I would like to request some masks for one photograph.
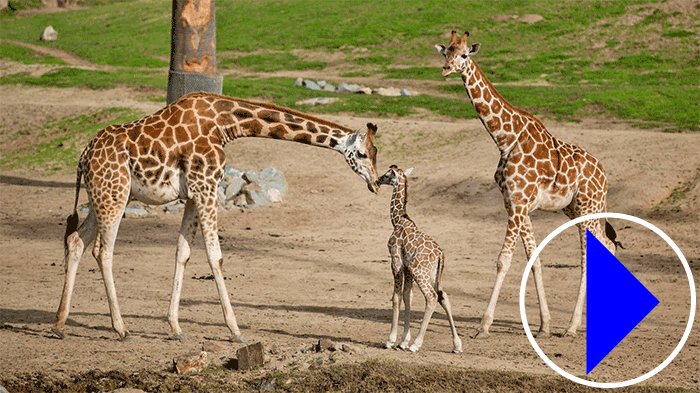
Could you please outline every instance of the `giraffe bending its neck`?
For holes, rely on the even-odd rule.
[[[441,281],[444,268],[444,253],[435,241],[418,230],[416,226],[406,213],[407,193],[407,177],[412,170],[403,171],[394,165],[379,179],[379,183],[394,186],[390,209],[392,224],[394,228],[387,245],[392,258],[392,271],[394,279],[394,289],[392,299],[393,314],[391,328],[388,340],[385,345],[386,349],[394,347],[398,332],[398,322],[402,291],[405,308],[405,314],[403,336],[398,348],[416,352],[422,345],[424,336],[437,303],[443,307],[449,320],[453,341],[453,352],[457,353],[462,351],[462,344],[457,332],[452,315],[450,302],[446,292],[441,289]],[[425,312],[418,335],[413,343],[409,348],[410,334],[410,314],[413,280],[418,285],[426,300]]]
[[[604,169],[598,160],[580,147],[560,141],[549,133],[539,119],[507,102],[495,89],[472,58],[479,50],[480,44],[467,45],[468,32],[459,38],[454,30],[448,45],[436,45],[436,50],[446,58],[441,75],[446,76],[454,72],[461,74],[467,93],[481,121],[500,151],[501,156],[495,175],[495,179],[502,193],[508,216],[508,224],[505,240],[498,258],[496,280],[490,300],[481,322],[477,337],[488,337],[500,289],[510,265],[517,238],[522,238],[528,260],[533,253],[536,245],[529,213],[537,209],[556,211],[561,210],[571,219],[590,214],[606,211],[607,180]],[[578,226],[582,250],[581,275],[578,298],[566,334],[574,336],[581,322],[585,294],[586,266],[586,229],[590,230],[612,253],[619,243],[615,242],[615,231],[607,221],[605,235],[598,220],[584,221]],[[541,324],[538,336],[550,336],[550,317],[541,276],[541,264],[538,257],[533,266],[533,273],[540,309]]]
[[[223,148],[226,143],[239,137],[257,137],[288,140],[336,150],[342,154],[351,168],[366,181],[369,189],[376,194],[378,190],[376,167],[376,149],[373,144],[378,127],[368,122],[367,129],[354,131],[333,123],[278,106],[205,93],[191,93],[161,110],[140,120],[103,129],[92,139],[81,155],[77,171],[75,208],[68,220],[65,241],[65,281],[54,331],[61,338],[68,317],[77,268],[84,250],[94,240],[93,255],[100,266],[106,290],[113,327],[122,339],[129,337],[120,315],[112,271],[113,249],[120,221],[128,202],[134,198],[148,204],[163,204],[179,199],[187,199],[178,241],[173,288],[168,316],[173,338],[184,338],[178,322],[179,301],[185,268],[197,228],[201,226],[208,260],[215,279],[225,320],[233,339],[242,340],[222,274],[222,258],[217,231],[217,187],[224,173],[225,156]],[[82,180],[85,185],[91,209],[83,224],[78,227],[79,221],[76,210]]]

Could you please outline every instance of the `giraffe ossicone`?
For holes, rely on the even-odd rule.
[[[603,166],[597,159],[580,147],[561,141],[549,133],[541,121],[531,114],[512,105],[499,94],[472,58],[480,49],[480,44],[467,45],[468,31],[459,37],[453,29],[448,45],[434,45],[439,53],[446,58],[441,75],[460,74],[467,93],[479,118],[500,151],[501,157],[494,177],[501,191],[508,216],[508,222],[505,240],[497,261],[497,275],[491,296],[476,337],[488,337],[501,287],[511,264],[512,255],[518,238],[522,240],[528,260],[534,252],[536,245],[529,213],[537,209],[553,211],[562,211],[571,219],[590,214],[606,211],[607,179]],[[612,253],[618,244],[613,227],[607,221],[604,233],[599,220],[584,221],[578,225],[582,256],[581,261],[581,275],[578,296],[570,322],[565,334],[575,336],[581,322],[586,285],[586,229],[590,230]],[[538,337],[550,336],[550,316],[542,280],[541,265],[538,257],[532,268],[540,310],[540,326]]]
[[[53,332],[63,339],[78,266],[82,255],[91,242],[95,242],[92,252],[100,268],[107,294],[113,328],[123,340],[128,337],[119,308],[112,270],[113,249],[122,215],[129,201],[134,199],[149,204],[163,204],[179,199],[187,199],[178,240],[175,271],[168,318],[173,339],[184,339],[178,316],[180,296],[185,269],[197,229],[201,226],[208,261],[213,273],[225,321],[233,340],[242,340],[225,285],[222,270],[222,254],[217,233],[217,187],[224,173],[225,157],[223,146],[236,138],[253,137],[287,140],[334,150],[342,154],[352,170],[365,180],[370,191],[378,193],[375,139],[377,126],[368,122],[365,129],[353,130],[325,120],[279,106],[207,93],[191,93],[151,115],[130,123],[109,126],[98,132],[81,154],[77,170],[75,206],[67,221],[65,239],[65,280]],[[80,226],[77,211],[81,182],[85,185],[90,207],[86,218]]]
[[[391,221],[394,228],[387,245],[392,259],[391,265],[394,282],[394,288],[392,298],[392,322],[389,337],[385,344],[385,348],[393,348],[396,344],[398,332],[398,323],[402,292],[405,307],[403,337],[397,348],[415,352],[420,349],[429,323],[438,302],[445,311],[449,321],[453,342],[453,353],[462,352],[462,343],[457,333],[451,310],[451,306],[447,293],[440,288],[445,262],[444,253],[437,243],[418,229],[406,212],[407,196],[407,176],[412,172],[413,168],[403,171],[393,164],[386,173],[379,178],[379,184],[392,185],[393,191],[390,207]],[[412,289],[414,281],[424,295],[426,303],[424,315],[418,335],[410,347],[410,320]]]

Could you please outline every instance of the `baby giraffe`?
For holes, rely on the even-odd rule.
[[[394,290],[392,299],[393,315],[391,328],[388,340],[385,345],[386,349],[394,347],[397,337],[399,313],[402,292],[405,305],[405,316],[402,342],[398,344],[398,348],[415,352],[419,350],[432,315],[438,301],[444,309],[448,317],[452,333],[454,353],[462,352],[462,345],[455,326],[447,293],[440,289],[440,283],[444,267],[444,258],[443,251],[435,241],[421,232],[406,213],[407,193],[407,177],[412,171],[412,167],[405,172],[393,164],[386,173],[379,178],[379,184],[393,185],[393,194],[390,207],[391,219],[394,230],[388,242],[388,246],[392,259],[392,271],[394,279]],[[410,313],[413,279],[426,298],[426,306],[423,320],[417,337],[412,345],[408,347],[410,339]]]

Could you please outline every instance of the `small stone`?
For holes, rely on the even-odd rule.
[[[335,90],[336,93],[347,93],[345,92],[353,93],[357,92],[360,88],[360,86],[355,84],[348,84],[344,82],[340,82],[342,83],[339,83]]]
[[[517,15],[495,15],[491,17],[491,21],[492,20],[496,22],[503,22],[515,19],[517,19]]]
[[[327,83],[324,79],[323,81],[318,81],[316,82],[319,87],[322,88],[326,88],[324,87],[328,84]]]
[[[173,203],[175,204],[169,204],[164,206],[164,211],[168,213],[174,213],[178,212],[181,208],[181,204],[177,203]]]
[[[43,30],[43,31],[40,36],[40,40],[43,41],[56,41],[57,39],[58,34],[56,30],[50,25]]]
[[[344,352],[351,354],[353,354],[357,353],[357,349],[354,347],[348,344],[342,344],[340,349]]]
[[[173,360],[175,371],[179,374],[201,371],[206,365],[206,361],[207,353],[203,351],[198,352],[192,352],[182,355],[178,357]]]
[[[246,196],[246,205],[263,205],[269,203],[263,190],[261,186],[255,183],[248,183],[242,188],[241,193]]]
[[[315,352],[330,351],[331,351],[335,350],[333,341],[327,338],[321,338],[317,343],[314,348]]]
[[[294,86],[299,87],[303,87],[303,78],[300,77],[296,79],[294,83]]]
[[[336,88],[332,85],[330,84],[326,84],[323,88],[324,91],[334,92]]]
[[[400,95],[403,96],[411,96],[412,94],[409,90],[405,89],[401,89],[400,91]]]
[[[389,88],[380,88],[373,90],[373,93],[376,94],[383,96],[401,96],[401,91],[398,89],[391,87]]]
[[[355,92],[358,94],[362,94],[371,95],[372,93],[372,89],[367,87],[361,87]]]
[[[262,343],[258,342],[259,343],[252,344],[239,349],[236,352],[236,357],[238,360],[237,370],[246,370],[250,369],[254,367],[261,366],[264,362],[264,349]]]
[[[544,21],[544,19],[541,15],[535,14],[526,14],[519,18],[518,21],[524,23],[530,24],[534,24],[539,22]]]

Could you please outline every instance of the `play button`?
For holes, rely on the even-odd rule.
[[[523,326],[529,341],[542,360],[557,373],[574,382],[595,388],[614,388],[628,386],[641,382],[655,375],[671,363],[683,348],[691,332],[696,310],[696,290],[690,266],[678,247],[668,236],[655,226],[637,217],[616,213],[598,213],[577,218],[562,225],[541,241],[531,256],[524,271],[520,289],[520,309]],[[658,243],[660,238],[672,249],[682,264],[687,276],[687,287],[683,290],[685,280],[681,277],[669,277],[663,287],[649,267],[660,267],[657,261],[632,258],[629,252],[623,260],[627,263],[634,261],[636,275],[644,278],[651,291],[644,286],[613,254],[590,233],[586,233],[586,314],[585,349],[581,343],[580,350],[574,350],[577,342],[556,337],[545,339],[541,342],[560,364],[572,372],[566,371],[548,357],[535,339],[528,323],[525,304],[527,281],[535,261],[549,242],[563,231],[586,220],[597,220],[602,218],[630,221],[647,228],[643,230],[627,226],[640,239],[647,239],[648,244]],[[659,355],[653,363],[640,359],[639,352],[630,352],[629,348],[648,349]],[[600,382],[599,379],[610,381],[610,376],[619,374],[632,378],[618,382]],[[662,266],[671,267],[673,257],[664,255]],[[681,339],[676,344],[667,341],[672,334]],[[669,298],[669,283],[674,283],[674,296]],[[671,315],[669,310],[673,310],[673,319],[659,319],[659,317]],[[584,379],[575,375],[582,374],[584,367],[587,375]],[[677,307],[690,303],[688,311]],[[564,275],[560,270],[555,277],[575,277]],[[645,252],[637,244],[637,249],[644,258]],[[555,247],[556,253],[562,253],[566,250]],[[572,289],[579,282],[570,281]],[[578,357],[570,357],[571,353],[579,353]],[[645,266],[644,270],[639,271],[639,266]],[[665,348],[672,352],[662,361],[668,353]]]
[[[586,301],[587,305],[586,368],[586,374],[590,373],[659,303],[656,297],[633,275],[625,267],[596,237],[587,230],[586,250],[587,284]]]

